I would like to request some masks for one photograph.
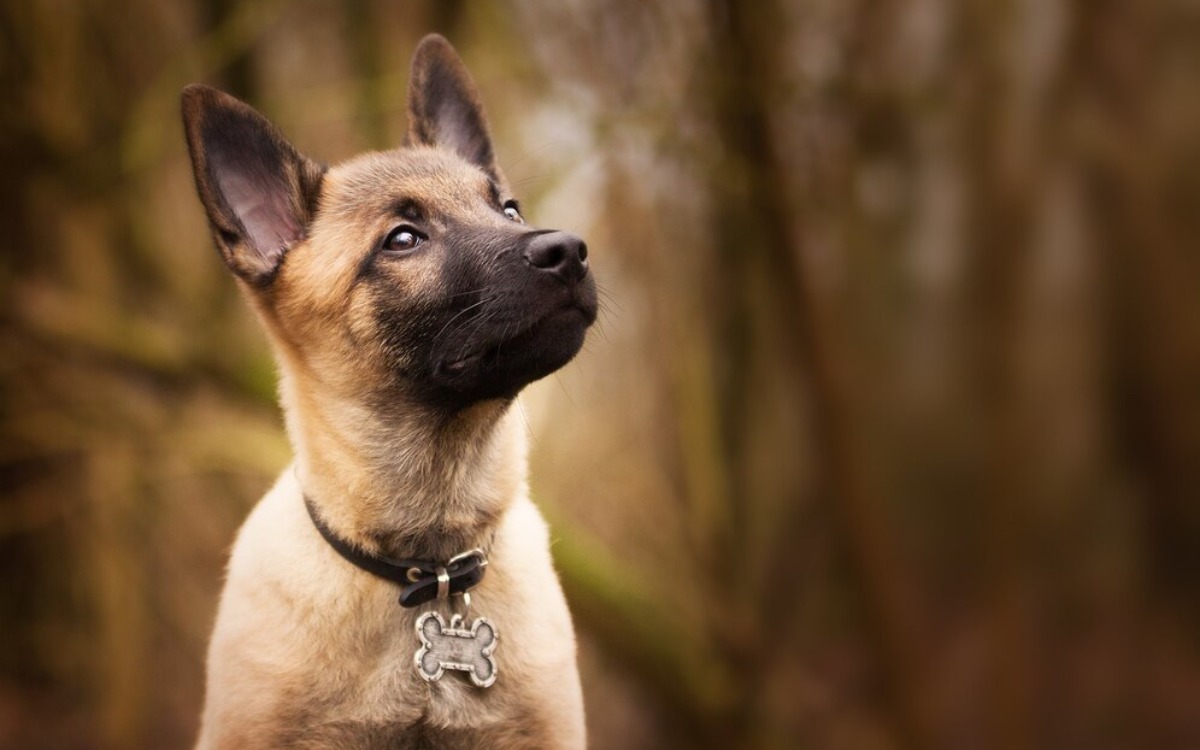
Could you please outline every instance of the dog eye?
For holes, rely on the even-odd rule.
[[[523,224],[524,221],[520,214],[518,207],[515,201],[510,201],[505,202],[503,209],[504,214],[511,220]]]
[[[426,239],[423,235],[411,227],[405,225],[393,229],[386,238],[383,244],[383,250],[394,252],[404,252],[412,250],[422,243]]]

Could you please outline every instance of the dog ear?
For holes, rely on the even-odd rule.
[[[324,168],[299,154],[273,124],[247,104],[205,85],[189,85],[182,92],[182,113],[196,184],[218,247],[227,265],[240,277],[259,287],[271,282],[287,250],[304,237],[315,210]]]
[[[482,169],[498,182],[503,180],[496,164],[485,113],[472,78],[452,45],[444,37],[431,33],[420,42],[414,54],[410,79],[408,105],[409,126],[405,146],[423,145],[447,147]]]

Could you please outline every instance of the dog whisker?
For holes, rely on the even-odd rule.
[[[497,298],[497,294],[492,296],[484,298],[462,309],[451,318],[434,337],[435,345],[450,326],[463,315],[481,306],[489,303]]]

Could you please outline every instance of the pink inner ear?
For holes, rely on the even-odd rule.
[[[246,230],[248,246],[269,266],[273,265],[287,248],[300,237],[300,229],[285,189],[278,180],[269,176],[255,174],[244,165],[239,165],[217,170],[219,186],[230,208]]]

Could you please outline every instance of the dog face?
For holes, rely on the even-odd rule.
[[[558,369],[576,355],[597,312],[596,293],[583,240],[567,233],[534,229],[525,223],[494,158],[485,118],[471,79],[448,42],[430,36],[415,53],[409,96],[409,132],[404,149],[365,155],[328,170],[299,154],[267,120],[242,102],[207,87],[191,86],[183,94],[184,120],[197,183],[219,250],[260,312],[283,359],[325,388],[349,397],[374,397],[380,405],[417,403],[454,413],[483,400],[512,398],[525,385]]]

